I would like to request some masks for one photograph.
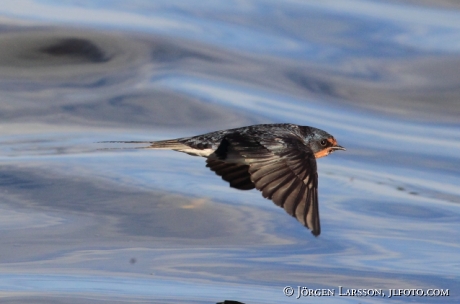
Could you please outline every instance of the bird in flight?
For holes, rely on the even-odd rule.
[[[109,141],[104,143],[124,143],[137,144],[141,143],[150,144],[145,149],[168,149],[186,153],[191,155],[206,157],[207,167],[228,182],[231,187],[242,190],[256,189],[262,192],[263,197],[270,199],[310,230],[317,237],[320,233],[320,224],[318,204],[318,180],[316,159],[326,156],[337,150],[346,150],[342,146],[338,145],[333,136],[322,130],[307,126],[300,126],[292,124],[262,124],[232,129],[217,131],[197,136],[158,141]]]

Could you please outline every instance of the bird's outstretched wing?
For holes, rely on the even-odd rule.
[[[248,173],[249,165],[244,165],[232,163],[228,163],[224,161],[208,158],[207,162],[207,166],[224,180],[230,183],[231,187],[242,190],[250,190],[255,188],[255,184],[251,181],[249,171]]]
[[[270,199],[277,205],[284,208],[286,212],[296,218],[301,223],[312,231],[315,236],[320,235],[320,225],[318,203],[318,181],[316,160],[313,152],[298,139],[294,137],[281,140],[275,138],[256,141],[253,137],[242,134],[234,133],[225,136],[216,151],[207,158],[207,167],[219,175],[233,187],[240,189],[250,189],[251,185],[262,192],[263,197]]]

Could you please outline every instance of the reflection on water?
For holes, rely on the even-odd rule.
[[[2,7],[0,46],[0,190],[2,197],[0,204],[0,289],[5,302],[81,303],[104,302],[215,303],[229,298],[247,303],[280,303],[297,300],[283,296],[283,286],[318,288],[398,288],[450,288],[450,297],[397,297],[394,302],[458,302],[459,275],[460,169],[457,165],[460,153],[459,28],[460,11],[448,1],[413,3],[409,1],[329,1],[319,3],[254,1],[242,3],[137,1],[130,4],[80,1],[79,5],[50,1],[29,1],[20,7],[6,3]],[[156,140],[194,135],[221,129],[271,122],[287,122],[315,126],[333,134],[348,151],[318,161],[320,210],[323,230],[318,239],[254,190],[245,192],[231,189],[206,168],[203,159],[166,151],[130,150],[98,150],[105,147],[94,142],[106,140]],[[336,296],[298,299],[324,303],[374,303],[380,299]]]

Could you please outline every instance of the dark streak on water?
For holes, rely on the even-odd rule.
[[[0,50],[0,231],[0,288],[4,303],[130,303],[135,302],[180,303],[214,303],[230,298],[247,303],[280,303],[292,301],[327,303],[375,303],[389,299],[337,297],[293,299],[282,295],[283,286],[318,288],[436,288],[451,289],[449,298],[399,297],[392,302],[460,302],[459,291],[460,153],[460,50],[458,46],[460,12],[447,1],[423,2],[432,5],[449,5],[450,11],[407,1],[347,1],[333,1],[322,4],[249,1],[248,5],[202,4],[136,2],[138,6],[89,2],[79,7],[66,4],[30,3],[19,12],[7,5],[0,9],[7,18],[1,21]],[[108,146],[94,143],[105,140],[152,140],[192,135],[220,129],[270,122],[289,122],[316,126],[332,133],[347,150],[318,161],[322,234],[318,239],[256,191],[242,192],[230,188],[205,167],[204,159],[167,151],[131,150],[99,150]],[[407,18],[394,15],[405,11]]]
[[[74,58],[82,63],[101,63],[109,61],[110,57],[103,53],[103,51],[90,41],[85,39],[73,38],[68,38],[57,41],[55,45],[46,46],[39,51],[50,56],[61,57]]]

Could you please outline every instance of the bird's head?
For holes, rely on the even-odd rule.
[[[305,128],[305,139],[308,145],[312,150],[314,152],[315,158],[319,158],[327,156],[331,153],[337,150],[346,150],[345,148],[337,144],[337,142],[333,136],[326,132],[322,130],[310,127]]]

